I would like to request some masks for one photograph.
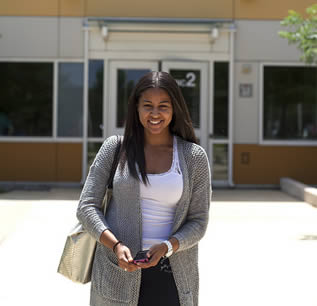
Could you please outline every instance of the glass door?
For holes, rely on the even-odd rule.
[[[142,76],[151,71],[158,71],[159,67],[158,61],[110,61],[109,90],[109,97],[107,121],[107,135],[123,135],[125,122],[128,106],[128,99],[135,85]]]
[[[227,185],[229,180],[229,152],[230,138],[229,127],[230,123],[229,116],[229,63],[225,61],[221,62],[168,61],[142,61],[134,60],[128,61],[110,60],[107,65],[103,66],[103,60],[90,62],[90,68],[89,107],[89,112],[91,121],[88,138],[88,168],[105,137],[112,135],[123,135],[126,115],[128,106],[128,98],[137,81],[146,73],[160,70],[168,72],[175,78],[181,89],[190,112],[196,135],[200,143],[205,149],[209,157],[214,185]],[[104,84],[104,93],[100,84]],[[103,119],[101,113],[104,113]]]
[[[209,157],[214,185],[227,185],[229,180],[229,67],[229,62],[205,62],[183,61],[125,61],[113,60],[109,62],[107,71],[104,72],[108,79],[107,84],[108,91],[104,94],[105,124],[104,137],[112,135],[123,135],[126,115],[128,106],[128,99],[137,81],[145,74],[151,71],[155,71],[162,70],[170,73],[179,85],[181,89],[188,107],[193,123],[195,132],[200,144],[204,147]]]
[[[208,137],[207,133],[208,129],[208,119],[213,120],[208,117],[208,95],[208,63],[202,62],[192,62],[170,61],[162,61],[162,71],[166,71],[172,75],[180,87],[188,107],[193,123],[196,135],[201,145],[205,148],[208,154]]]
[[[193,62],[171,61],[162,61],[162,70],[169,72],[176,80],[181,88],[183,94],[188,106],[195,130],[196,135],[199,139],[200,143],[205,149],[209,157],[212,174],[212,180],[214,185],[228,185],[229,177],[229,62]]]
[[[213,95],[211,95],[213,101],[211,104],[212,108],[210,116],[214,118],[213,124],[209,126],[209,152],[212,152],[213,170],[213,184],[223,186],[228,185],[230,179],[229,174],[229,167],[230,133],[230,126],[229,113],[229,62],[223,61],[215,61],[212,66],[213,74]]]

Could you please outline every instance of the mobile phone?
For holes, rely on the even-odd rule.
[[[149,260],[149,259],[146,254],[150,250],[145,250],[143,251],[139,251],[136,255],[133,260],[134,263],[141,263],[148,262]]]

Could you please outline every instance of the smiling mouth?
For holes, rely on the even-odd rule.
[[[163,121],[161,120],[149,120],[150,124],[154,125],[158,125],[159,124]]]

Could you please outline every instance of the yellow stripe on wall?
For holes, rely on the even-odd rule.
[[[77,1],[71,0],[60,0],[60,16],[67,17],[67,16],[72,17],[80,17],[85,16],[85,14],[86,0],[75,0]]]
[[[288,13],[289,8],[303,13],[307,7],[315,3],[315,1],[307,0],[212,0],[198,0],[194,1],[168,0],[155,1],[141,0],[130,1],[128,0],[71,0],[30,0],[26,1],[12,0],[0,0],[0,15],[5,16],[71,16],[78,17],[87,16],[91,17],[95,16],[104,17],[121,17],[184,18],[239,19],[280,20],[284,18]]]
[[[25,1],[17,0],[0,0],[0,15],[5,16],[59,16],[59,0],[29,0]]]
[[[166,0],[157,1],[139,0],[131,1],[109,0],[55,0],[30,0],[21,2],[17,0],[0,0],[0,15],[11,16],[76,16],[123,17],[150,17],[157,18],[161,17],[170,18],[218,18],[233,19],[233,0],[198,0],[194,1]]]
[[[301,13],[305,13],[305,9],[315,3],[317,1],[305,0],[235,0],[235,7],[234,18],[237,19],[275,19],[280,20],[288,15],[288,11],[292,9]]]
[[[86,16],[100,16],[123,17],[155,17],[178,18],[233,18],[233,0],[198,0],[194,1],[168,0],[153,1],[143,0],[128,1],[108,0],[107,1],[101,0],[88,0],[87,5]]]
[[[234,144],[234,184],[270,184],[279,185],[279,181],[281,177],[289,177],[300,181],[306,184],[317,184],[317,147],[272,146],[266,146],[243,144]]]

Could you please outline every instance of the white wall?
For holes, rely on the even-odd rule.
[[[258,143],[259,102],[258,85],[258,72],[259,68],[258,63],[254,62],[244,62],[242,63],[235,63],[235,76],[234,99],[234,143],[251,144]],[[239,96],[240,84],[252,84],[252,97],[246,97],[242,98]]]
[[[295,45],[288,45],[287,39],[279,38],[278,31],[286,29],[281,26],[279,21],[270,21],[240,20],[236,22],[237,28],[235,50],[235,73],[234,96],[234,143],[249,144],[255,144],[259,143],[259,124],[260,92],[261,85],[260,82],[260,64],[264,62],[275,62],[279,63],[288,62],[299,62],[300,54]],[[240,84],[250,84],[254,87],[252,97],[248,98],[240,98],[239,91]]]
[[[23,58],[32,57],[56,57],[58,53],[58,19],[51,17],[0,17],[0,31],[1,35],[0,42],[0,57],[19,57]]]
[[[83,41],[82,18],[67,18],[45,17],[0,17],[0,58],[46,58],[69,57],[83,57]]]
[[[59,56],[63,58],[68,57],[78,57],[82,58],[84,55],[84,33],[82,25],[82,18],[60,18],[60,24],[59,35],[60,43]]]
[[[235,53],[235,60],[238,61],[299,61],[300,53],[294,45],[288,45],[287,39],[279,38],[278,31],[286,29],[281,26],[279,21],[259,21],[241,20],[236,22],[237,27]]]
[[[213,43],[210,36],[211,26],[207,25],[149,24],[108,24],[108,36],[104,39],[101,35],[101,30],[97,27],[93,28],[90,32],[89,51],[103,51],[143,52],[147,51],[156,52],[165,52],[165,54],[173,52],[178,52],[179,56],[183,57],[189,52],[195,52],[204,53],[208,55],[212,53],[229,53],[229,34],[226,32],[221,32],[219,38]]]

